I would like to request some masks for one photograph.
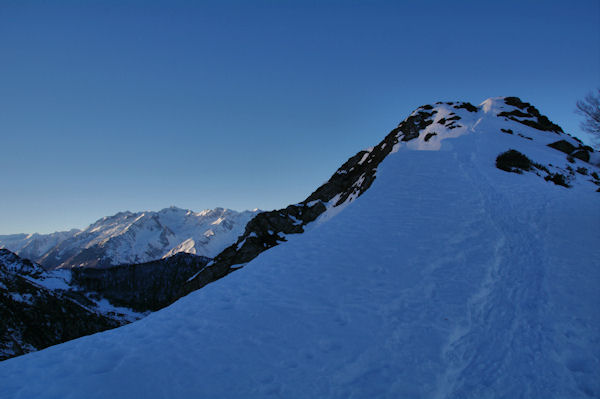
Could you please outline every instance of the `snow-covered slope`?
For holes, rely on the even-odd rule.
[[[76,266],[99,267],[122,264],[141,263],[173,255],[179,252],[184,252],[209,257],[213,257],[236,240],[243,231],[246,224],[258,211],[237,212],[232,210],[220,208],[198,212],[172,207],[156,212],[122,212],[113,216],[102,218],[82,231],[74,230],[46,235],[17,235],[0,237],[0,246],[9,249],[22,256],[40,263],[47,269],[68,268]]]
[[[359,152],[343,164],[328,181],[319,187],[303,201],[278,210],[260,213],[247,224],[243,235],[233,244],[218,255],[215,259],[184,286],[184,292],[188,293],[200,288],[238,269],[266,250],[286,241],[286,235],[301,233],[318,218],[318,223],[322,223],[337,214],[368,189],[376,178],[378,168],[388,155],[404,148],[419,150],[440,150],[442,141],[477,132],[482,133],[492,132],[513,136],[517,139],[502,139],[505,143],[525,148],[529,151],[551,151],[555,163],[540,163],[511,148],[496,157],[496,166],[506,171],[518,173],[532,173],[545,180],[564,187],[582,184],[593,190],[600,185],[600,176],[590,168],[590,163],[597,166],[600,162],[599,154],[562,131],[560,127],[552,123],[533,106],[515,97],[487,99],[479,108],[465,102],[437,103],[420,107],[388,134],[378,145]],[[523,133],[533,133],[531,138]],[[445,146],[452,146],[446,141]]]
[[[360,154],[361,165],[377,158],[375,180],[365,174],[354,187],[369,189],[330,200],[318,220],[305,226],[305,234],[287,234],[287,242],[262,253],[240,270],[135,323],[0,363],[0,398],[59,397],[114,398],[271,397],[300,398],[311,397],[440,397],[472,398],[491,397],[600,397],[600,290],[600,194],[596,192],[598,168],[576,157],[578,142],[557,130],[537,130],[552,127],[539,117],[499,114],[522,109],[505,99],[491,99],[478,108],[460,103],[428,105],[414,112],[420,122],[393,132],[379,145]],[[496,167],[496,157],[512,148],[529,158],[532,163],[510,167],[514,174]],[[546,144],[564,140],[576,147],[568,155]],[[563,175],[568,188],[553,181],[555,173]],[[382,145],[390,150],[381,158]],[[596,154],[586,150],[592,162]]]

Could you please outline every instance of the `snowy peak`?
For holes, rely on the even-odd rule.
[[[229,209],[219,208],[197,212],[170,206],[157,212],[147,211],[134,213],[128,211],[101,218],[82,231],[75,230],[47,235],[17,235],[0,237],[0,245],[38,262],[48,269],[78,267],[102,267],[121,264],[141,263],[170,256],[176,253],[185,252],[213,258],[226,247],[235,241],[244,230],[245,225],[259,210],[238,212]]]
[[[583,145],[580,140],[567,134],[530,104],[522,101],[516,97],[499,97],[486,100],[478,107],[465,103],[448,102],[422,106],[415,111],[393,131],[391,141],[396,143],[392,152],[403,150],[422,150],[435,151],[452,149],[454,139],[466,135],[476,135],[475,140],[485,140],[490,148],[496,146],[500,152],[495,155],[496,164],[499,169],[520,174],[524,172],[532,173],[549,182],[565,187],[582,184],[596,190],[600,183],[597,172],[594,168],[600,165],[600,155],[590,147]],[[374,149],[381,150],[382,144]]]
[[[494,120],[494,125],[503,125],[519,126],[509,122],[515,122],[521,125],[520,129],[532,128],[539,132],[550,132],[560,135],[568,136],[571,140],[575,140],[564,133],[560,126],[553,123],[530,104],[523,102],[518,97],[498,97],[485,100],[477,107],[465,102],[439,102],[432,105],[426,105],[418,108],[404,121],[397,127],[397,138],[400,143],[405,143],[406,148],[418,150],[439,150],[443,140],[475,132],[485,133],[484,129],[478,128],[479,124]],[[544,135],[552,140],[557,137]]]
[[[172,256],[178,253],[183,253],[196,254],[196,243],[191,237],[178,245],[165,254],[162,258],[167,258]],[[212,230],[209,230],[203,234],[206,236],[210,231],[213,236]]]
[[[169,256],[179,252],[187,252],[209,257],[214,257],[241,234],[246,223],[256,212],[245,211],[241,213],[227,209],[220,208],[198,212],[171,207],[157,212],[124,213],[116,217],[108,219],[109,223],[96,223],[90,230],[86,229],[78,236],[85,236],[94,233],[82,246],[86,250],[100,251],[100,257],[95,253],[74,258],[70,261],[63,261],[59,267],[82,266],[98,266],[145,262]]]
[[[261,213],[249,222],[243,235],[238,238],[237,242],[220,253],[210,265],[187,284],[184,291],[191,292],[243,266],[264,251],[286,241],[285,235],[303,233],[307,225],[318,219],[322,222],[333,217],[369,189],[376,178],[378,169],[390,154],[401,156],[401,151],[444,151],[452,149],[456,139],[469,136],[471,141],[481,142],[482,149],[475,147],[485,159],[485,165],[495,165],[498,169],[519,174],[526,172],[537,176],[548,182],[564,187],[582,185],[588,190],[599,190],[600,180],[595,164],[600,163],[600,158],[594,151],[566,133],[530,104],[515,97],[488,98],[477,107],[467,102],[440,102],[419,107],[386,136],[378,145],[359,152],[347,161],[321,186],[303,201],[283,209]],[[515,164],[509,155],[508,166],[504,165],[505,152],[513,150],[525,158]],[[531,155],[531,159],[514,149],[519,149]]]

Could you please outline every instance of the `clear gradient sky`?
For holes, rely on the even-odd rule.
[[[514,95],[532,103],[571,134],[582,137],[574,103],[600,84],[600,3],[596,1],[215,1],[0,1],[0,233],[47,232],[85,226],[103,216],[126,210],[157,210],[171,205],[198,210],[216,207],[273,209],[302,200],[358,150],[375,144],[419,105],[440,101],[463,100],[477,104],[489,97]]]

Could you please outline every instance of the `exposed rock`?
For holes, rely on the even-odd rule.
[[[550,144],[548,144],[548,146],[562,152],[566,154],[571,154],[576,148],[576,147],[572,145],[572,144],[565,140],[561,140]]]
[[[588,175],[588,169],[583,167],[578,167],[576,171],[578,172],[576,173],[579,173],[583,175]]]
[[[545,181],[550,181],[557,185],[562,186],[568,188],[570,187],[567,182],[567,180],[564,175],[563,175],[559,173],[553,173],[555,174],[550,174],[545,177]]]
[[[508,105],[515,107],[519,109],[508,112],[504,111],[499,113],[498,116],[502,116],[515,121],[542,131],[549,131],[557,133],[564,133],[561,127],[553,123],[545,116],[540,114],[540,113],[535,107],[528,103],[522,101],[516,97],[505,97],[504,102]]]
[[[577,147],[565,140],[562,140],[548,144],[548,146],[564,153],[568,155],[567,159],[573,164],[575,158],[579,159],[585,162],[590,162],[590,153],[593,153],[594,151],[591,147],[585,146],[581,144]]]
[[[433,137],[437,135],[437,133],[433,132],[435,133],[429,133],[425,135],[424,140],[426,142],[427,142]]]
[[[478,108],[471,104],[467,102],[461,102],[456,105],[454,105],[454,108],[459,109],[465,109],[470,112],[477,112],[478,110]],[[455,103],[451,103],[449,104],[453,104]]]
[[[399,126],[391,132],[403,132],[401,140],[404,141],[409,141],[413,139],[418,137],[421,131],[429,125],[433,123],[431,117],[437,111],[430,112],[426,112],[419,110],[415,115],[411,115],[406,121],[407,123],[402,126],[402,131]]]
[[[579,159],[585,162],[589,162],[590,158],[590,155],[588,151],[582,148],[575,151],[570,155],[573,157]]]
[[[418,137],[421,131],[434,122],[432,117],[436,112],[431,105],[421,107],[389,133],[379,144],[371,149],[359,152],[348,160],[332,175],[330,179],[299,204],[291,205],[284,209],[259,214],[247,224],[245,232],[236,243],[227,248],[210,263],[196,276],[185,284],[181,292],[181,296],[200,288],[238,269],[264,251],[286,240],[284,235],[302,233],[305,225],[313,221],[327,209],[326,204],[334,207],[357,198],[369,188],[375,179],[375,174],[378,166],[400,141],[409,141]],[[458,108],[469,108],[470,104],[463,103]]]

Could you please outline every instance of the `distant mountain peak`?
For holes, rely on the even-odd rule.
[[[208,257],[216,256],[221,250],[236,240],[243,231],[245,224],[259,211],[249,211],[239,212],[223,208],[209,209],[197,212],[172,206],[158,211],[147,211],[135,212],[125,211],[101,218],[83,230],[73,230],[52,235],[4,236],[0,237],[0,246],[4,246],[27,258],[35,260],[48,268],[83,266],[100,267],[128,263],[140,263],[162,258],[169,255],[184,251]]]

